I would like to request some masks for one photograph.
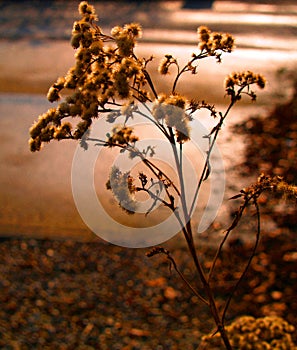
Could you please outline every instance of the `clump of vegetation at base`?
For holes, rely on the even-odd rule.
[[[226,330],[229,336],[230,342],[234,350],[287,350],[296,350],[297,346],[293,342],[291,334],[295,331],[295,327],[284,320],[283,318],[275,316],[269,316],[257,319],[251,316],[242,316],[234,321],[228,326],[226,326]],[[215,336],[209,335],[204,337],[205,347],[207,343],[211,348],[220,346],[220,337],[216,334]]]

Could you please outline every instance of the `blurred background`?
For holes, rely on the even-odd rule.
[[[0,153],[2,168],[0,176],[0,235],[22,235],[50,237],[69,235],[83,239],[89,239],[93,236],[81,220],[74,206],[70,187],[71,165],[76,144],[67,142],[62,146],[54,143],[46,146],[40,153],[30,154],[27,144],[29,127],[38,116],[50,107],[45,95],[49,87],[57,77],[65,74],[74,61],[74,53],[69,43],[73,21],[78,17],[77,8],[79,1],[0,1],[0,102],[1,144]],[[143,27],[143,36],[137,48],[138,55],[143,57],[156,56],[150,70],[153,75],[160,60],[164,54],[171,53],[185,61],[197,47],[196,28],[205,24],[215,31],[227,31],[236,37],[235,53],[223,55],[223,64],[216,64],[213,59],[202,63],[198,77],[185,76],[182,87],[189,96],[221,105],[225,103],[223,85],[224,77],[232,71],[249,69],[264,74],[268,80],[267,89],[260,94],[257,104],[241,104],[232,118],[231,124],[252,115],[255,109],[268,111],[272,106],[272,101],[278,103],[292,94],[292,86],[284,73],[294,70],[297,57],[297,7],[294,1],[198,1],[93,1],[99,17],[99,25],[108,33],[113,26],[130,22],[140,22]],[[233,135],[226,131],[222,148],[226,158],[227,169],[233,162],[230,158],[230,142],[225,142]],[[238,147],[238,157],[242,147],[240,138],[231,148]],[[166,89],[166,79],[158,81],[159,86]]]
[[[126,249],[106,244],[91,232],[81,219],[74,204],[71,188],[71,166],[77,144],[73,142],[51,142],[39,153],[30,153],[28,145],[29,129],[38,116],[52,106],[46,99],[48,88],[59,76],[63,76],[74,63],[74,51],[70,45],[72,24],[79,16],[77,10],[79,1],[0,1],[0,195],[0,348],[7,350],[45,349],[159,350],[199,349],[201,336],[215,329],[207,308],[188,292],[177,276],[162,259],[146,259],[144,249]],[[138,21],[143,25],[143,37],[136,48],[138,56],[149,57],[153,54],[155,58],[149,69],[160,90],[166,89],[170,79],[156,79],[157,66],[164,54],[172,54],[184,62],[197,48],[196,27],[206,24],[211,30],[231,33],[237,39],[234,53],[223,55],[223,62],[218,64],[211,59],[201,62],[198,76],[185,75],[181,88],[190,97],[207,101],[223,111],[226,106],[223,84],[225,76],[234,71],[250,70],[264,74],[268,81],[267,87],[259,93],[255,104],[244,98],[232,112],[224,127],[218,144],[223,156],[227,178],[225,200],[256,179],[261,171],[282,175],[290,182],[297,183],[297,90],[296,77],[297,47],[297,1],[214,0],[154,1],[90,1],[95,7],[100,20],[99,24],[107,34],[113,26]],[[227,322],[246,313],[254,316],[277,315],[296,325],[297,306],[296,239],[297,222],[296,205],[262,196],[261,201],[263,233],[259,251],[227,314]],[[247,260],[255,237],[255,212],[251,211],[235,237],[227,245],[218,263],[218,272],[214,277],[214,286],[221,306]],[[228,207],[223,206],[218,220],[207,233],[201,234],[198,248],[207,269],[214,253],[212,245],[231,221],[239,202],[228,201]],[[188,278],[196,285],[196,280],[192,275],[192,263],[179,236],[165,243]],[[207,119],[200,119],[208,127]]]

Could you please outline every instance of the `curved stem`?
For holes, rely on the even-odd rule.
[[[193,64],[196,60],[204,58],[208,56],[206,53],[205,53],[199,52],[201,53],[197,56],[195,56],[180,70],[178,65],[177,64],[178,70],[178,71],[175,79],[173,83],[172,92],[173,95],[176,91],[176,87],[179,79],[183,73],[189,70],[189,66]]]
[[[186,199],[185,193],[185,189],[183,173],[182,164],[182,152],[180,156],[180,160],[177,151],[174,133],[173,132],[172,127],[168,127],[170,136],[170,143],[173,151],[175,162],[176,167],[177,169],[179,182],[180,184],[180,196],[185,223],[184,225],[187,226],[190,219],[190,217],[188,214]],[[189,230],[188,234],[192,234],[191,230],[190,232]],[[179,150],[182,151],[182,148]]]
[[[239,285],[245,276],[247,272],[256,253],[258,246],[260,238],[260,229],[261,231],[260,224],[260,212],[256,197],[255,199],[254,197],[254,204],[256,209],[257,219],[257,229],[255,245],[254,246],[245,268],[237,282],[233,288],[233,289],[226,302],[223,312],[222,317],[222,321],[224,322],[226,315],[226,313],[229,307],[231,301]]]
[[[164,206],[168,207],[173,210],[174,210],[174,208],[171,203],[166,202],[165,200],[161,198],[150,190],[146,188],[142,187],[136,187],[136,191],[141,192],[139,191],[143,191],[149,194],[150,197],[157,201],[161,202]]]
[[[143,72],[151,89],[153,94],[156,99],[158,98],[158,94],[155,88],[149,73],[148,73],[146,69],[144,69]]]
[[[224,121],[229,113],[231,109],[238,100],[238,98],[245,87],[246,86],[244,86],[237,91],[236,95],[232,97],[228,107],[224,114],[225,115],[222,115],[220,120],[218,124],[215,128],[214,131],[214,135],[209,147],[203,169],[195,191],[194,197],[192,203],[189,214],[190,216],[192,215],[199,191],[206,174],[209,167],[210,159],[212,151]]]
[[[211,267],[209,271],[208,278],[209,283],[212,277],[215,267],[216,263],[224,245],[230,234],[232,230],[236,227],[240,220],[244,211],[248,204],[248,201],[244,201],[246,202],[242,205],[240,207],[236,214],[236,215],[230,226],[226,231],[226,233],[217,250]]]
[[[183,281],[193,293],[196,296],[205,304],[208,306],[209,306],[209,302],[203,297],[200,294],[191,284],[185,277],[180,270],[179,270],[175,261],[171,255],[167,255],[167,258],[171,261],[173,265],[175,270]]]
[[[220,333],[224,343],[227,350],[232,350],[230,343],[217,307],[213,293],[197,254],[193,237],[192,228],[191,222],[189,214],[187,210],[187,205],[185,195],[183,172],[181,167],[182,163],[182,158],[179,159],[177,151],[176,146],[175,140],[172,128],[168,127],[171,138],[171,144],[173,151],[177,169],[180,183],[181,191],[181,199],[183,212],[186,223],[183,228],[183,232],[192,258],[197,272],[200,280],[203,286],[205,292],[207,296],[207,302],[214,320]],[[179,151],[182,151],[181,147]]]
[[[174,189],[178,196],[182,195],[181,194],[177,187],[175,186],[173,182],[160,168],[150,161],[142,156],[141,154],[140,156],[145,165],[147,165],[157,178],[160,175],[164,176],[166,180],[168,180],[169,181],[171,185]]]
[[[138,114],[140,115],[146,119],[147,119],[157,127],[164,135],[167,139],[169,139],[169,135],[163,125],[162,125],[156,121],[155,120],[144,113],[140,112],[142,111],[137,110],[137,111],[133,112]],[[149,113],[151,114],[151,111],[147,108]],[[145,106],[147,107],[146,104]]]

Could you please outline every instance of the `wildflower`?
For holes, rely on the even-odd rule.
[[[266,83],[266,79],[260,74],[256,74],[250,71],[247,71],[238,73],[235,72],[231,74],[225,79],[224,84],[225,88],[237,86],[241,87],[253,84],[257,84],[262,90],[264,88]]]
[[[35,137],[37,138],[30,138],[29,143],[30,151],[33,152],[39,151],[41,148],[41,141],[39,137]]]
[[[158,70],[160,74],[164,75],[168,74],[169,68],[169,64],[167,63],[169,63],[168,59],[165,58],[164,57],[160,63]]]
[[[250,90],[250,85],[255,84],[262,89],[265,87],[266,81],[264,77],[260,74],[256,74],[250,71],[247,71],[238,73],[234,72],[225,78],[224,84],[227,94],[230,95],[233,100],[241,100],[241,94],[246,87],[247,89],[243,92],[246,94],[255,102],[257,96],[254,91]],[[236,91],[236,86],[238,87],[237,92]]]
[[[165,55],[165,56],[161,61],[159,65],[158,70],[160,74],[165,75],[169,73],[169,69],[170,65],[175,64],[176,64],[176,59],[171,55]]]
[[[103,44],[101,40],[97,40],[93,42],[92,43],[89,48],[90,53],[94,55],[98,55],[101,51],[103,47]]]
[[[173,94],[175,95],[170,95],[165,101],[165,103],[178,107],[182,109],[185,109],[186,102],[186,98],[184,96],[177,94]]]
[[[114,80],[114,85],[119,97],[124,98],[125,98],[129,97],[130,91],[129,84],[129,80],[125,72],[123,71],[119,71],[114,73],[113,77],[115,81]]]
[[[67,138],[70,136],[71,136],[71,129],[72,127],[70,123],[63,123],[60,127],[56,128],[56,129],[53,136],[54,139],[59,140]]]
[[[175,129],[176,136],[177,142],[182,143],[189,140],[189,129],[188,122],[191,118],[185,113],[186,103],[186,99],[184,96],[177,94],[173,94],[169,96],[164,95],[160,95],[154,104],[152,110],[152,114],[157,121],[161,121],[164,120],[167,126]]]
[[[106,188],[112,191],[115,197],[118,201],[121,208],[125,210],[127,213],[131,214],[135,213],[136,207],[136,203],[131,195],[135,192],[136,189],[133,183],[134,179],[131,177],[129,172],[123,173],[120,171],[118,167],[113,166],[110,173],[109,178],[106,184]]]
[[[86,15],[95,14],[95,10],[93,6],[88,4],[88,2],[86,1],[82,1],[79,5],[79,12],[82,16]]]
[[[58,107],[57,111],[61,114],[66,115],[64,114],[69,114],[70,110],[70,105],[66,102],[62,102]]]
[[[199,28],[198,26],[197,32],[199,40],[200,41],[206,43],[207,43],[210,37],[210,35],[211,31],[207,28],[209,27],[204,26],[200,26]]]
[[[133,112],[135,112],[137,108],[137,107],[134,103],[134,101],[129,101],[129,102],[123,105],[121,109],[121,114],[125,116],[126,116],[126,122],[129,118],[133,117]]]
[[[71,46],[75,49],[77,49],[80,45],[81,40],[82,36],[80,33],[76,33],[78,34],[74,34],[71,39]]]
[[[49,102],[53,102],[57,101],[61,98],[59,94],[59,89],[58,89],[53,86],[51,86],[48,92],[47,97],[47,98]]]
[[[127,145],[135,143],[138,139],[138,137],[134,135],[133,134],[133,129],[129,127],[126,126],[122,127],[120,125],[116,126],[112,129],[112,135],[108,137],[107,144],[109,147],[113,147],[115,145]]]
[[[141,28],[139,24],[135,23],[130,23],[132,24],[128,24],[123,27],[118,26],[114,27],[111,31],[111,35],[113,36],[118,47],[119,53],[121,56],[128,57],[132,54],[133,49],[136,43],[136,38],[139,38],[141,35]]]
[[[222,40],[222,46],[226,52],[230,53],[234,47],[235,40],[231,34],[226,33],[226,34],[223,35]]]
[[[200,26],[197,30],[198,37],[199,43],[199,49],[202,51],[206,51],[209,56],[216,56],[219,63],[221,60],[221,53],[226,52],[231,53],[234,47],[234,39],[231,34],[226,33],[222,33],[212,32],[208,27],[204,26]]]
[[[92,123],[91,119],[77,123],[76,129],[73,135],[74,139],[81,139],[85,132],[88,130]]]
[[[129,23],[131,24],[126,24],[123,29],[129,33],[131,33],[133,37],[137,38],[141,38],[142,36],[142,29],[140,24],[138,23]]]
[[[257,84],[259,88],[263,89],[265,86],[266,85],[266,81],[265,77],[260,74],[257,74],[256,77],[257,77],[256,80],[256,84]]]
[[[47,125],[46,127],[42,129],[40,134],[39,137],[41,142],[48,142],[52,139],[55,132],[55,127],[52,125]]]

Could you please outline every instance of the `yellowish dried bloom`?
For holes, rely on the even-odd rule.
[[[93,122],[89,119],[78,123],[74,132],[73,137],[75,139],[81,139],[82,137],[91,125],[92,123]]]
[[[233,348],[240,350],[252,349],[251,350],[277,349],[296,350],[297,348],[292,339],[292,335],[296,329],[282,318],[275,316],[268,316],[259,318],[255,318],[251,316],[242,316],[234,321],[231,325],[227,326],[226,330]],[[211,335],[203,337],[204,346],[207,344],[210,348],[220,344],[220,337],[217,333],[215,336]]]
[[[53,102],[57,101],[61,98],[59,94],[59,89],[55,88],[56,87],[51,86],[48,92],[47,97],[47,98],[49,102]]]
[[[98,41],[94,41],[90,46],[89,49],[91,54],[96,56],[99,55],[99,54],[103,47],[103,44],[101,40],[96,40]]]
[[[72,125],[71,124],[66,122],[67,123],[64,123],[60,126],[56,128],[53,137],[54,139],[59,140],[64,139],[70,136],[71,134]]]
[[[169,73],[169,69],[170,65],[175,64],[177,64],[176,59],[171,55],[165,55],[165,56],[161,61],[159,65],[158,70],[160,74],[165,75]]]
[[[88,4],[88,2],[87,1],[83,1],[81,2],[80,3],[78,8],[79,10],[79,12],[82,16],[85,15],[95,14],[95,10],[93,6]]]
[[[139,24],[135,23],[130,23],[132,24],[128,24],[123,27],[118,26],[114,27],[111,31],[111,35],[113,36],[118,47],[119,53],[121,56],[128,57],[132,54],[134,48],[136,43],[136,38],[139,38],[141,35],[141,28]]]
[[[133,111],[134,113],[137,109],[137,107],[134,103],[134,101],[129,101],[129,102],[124,104],[121,108],[121,114],[127,117],[128,118],[129,118],[133,116]]]
[[[266,84],[266,80],[264,76],[260,74],[257,74],[256,82],[259,88],[263,89],[264,88]]]
[[[177,94],[173,94],[175,95],[170,95],[165,101],[165,103],[178,107],[182,109],[185,109],[186,102],[186,98],[184,96]]]
[[[171,128],[174,128],[177,142],[182,143],[187,141],[191,138],[189,137],[190,131],[188,124],[189,118],[185,112],[186,104],[186,99],[184,96],[177,94],[173,94],[169,96],[162,94],[158,98],[154,103],[152,110],[152,114],[155,119],[159,122],[165,121],[166,125]]]
[[[238,72],[240,73],[235,72],[231,74],[226,78],[224,82],[225,88],[231,87],[236,85],[241,87],[253,84],[257,84],[260,88],[264,88],[266,83],[266,79],[260,74],[256,74],[250,71],[246,71],[242,72]]]
[[[129,127],[125,126],[118,125],[112,128],[112,135],[110,135],[106,143],[110,146],[108,147],[113,147],[116,145],[127,145],[135,143],[138,139],[138,137],[134,135],[133,134],[133,129]]]
[[[210,34],[211,32],[208,27],[204,26],[200,26],[199,28],[198,26],[197,32],[199,40],[200,41],[206,43],[207,43],[210,37]]]
[[[35,137],[37,138],[30,138],[29,143],[30,151],[33,152],[39,151],[41,148],[41,141],[39,137]]]
[[[124,98],[128,98],[130,94],[129,84],[129,80],[125,72],[121,71],[117,72],[115,72],[113,76],[114,80],[114,85],[119,97]]]
[[[106,184],[106,188],[112,191],[118,202],[121,208],[125,210],[128,214],[132,214],[136,212],[137,204],[132,195],[135,191],[135,187],[133,183],[134,179],[131,177],[129,172],[122,173],[119,168],[114,166],[111,170],[109,177],[109,179]]]
[[[231,34],[226,33],[222,33],[212,32],[208,27],[204,26],[200,26],[197,31],[199,43],[198,46],[201,51],[205,51],[209,56],[215,56],[220,63],[221,59],[221,53],[226,52],[231,53],[234,47],[234,39]]]
[[[168,60],[165,58],[163,58],[160,63],[159,67],[158,68],[159,73],[163,75],[164,75],[168,74],[169,70]]]
[[[129,33],[131,33],[133,37],[137,38],[141,38],[142,36],[142,29],[140,24],[138,23],[129,23],[131,24],[126,24],[123,29]]]

